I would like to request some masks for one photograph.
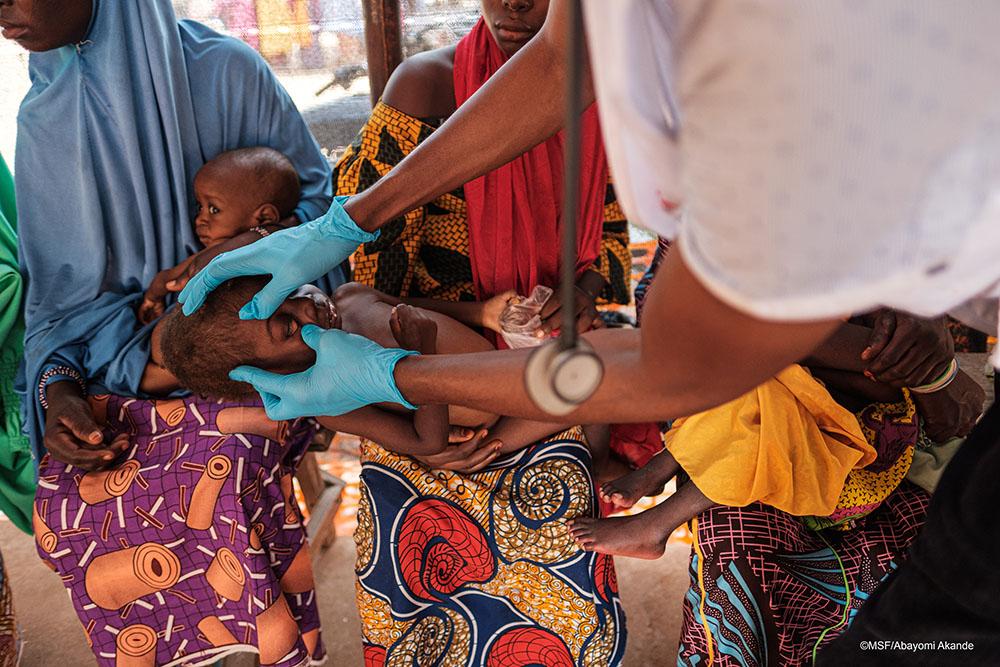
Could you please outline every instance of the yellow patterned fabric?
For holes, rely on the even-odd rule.
[[[361,617],[367,665],[437,664],[470,667],[484,664],[513,667],[524,664],[581,665],[618,665],[624,650],[625,627],[612,560],[609,556],[581,551],[567,532],[567,522],[575,517],[593,516],[596,503],[589,467],[589,453],[578,427],[501,459],[479,473],[469,475],[429,469],[410,458],[395,454],[370,441],[362,444],[361,499],[355,540],[357,547],[357,602]]]
[[[353,258],[355,280],[396,296],[419,296],[449,300],[474,300],[464,191],[460,188],[385,225],[379,239],[360,248]],[[415,118],[379,101],[365,125],[339,162],[334,172],[334,181],[338,195],[354,195],[368,188],[389,171],[433,132],[440,122]],[[627,222],[610,183],[605,199],[605,215],[601,254],[593,266],[607,281],[598,303],[629,304],[631,297],[630,282],[631,260]]]
[[[878,453],[875,461],[864,467],[850,471],[837,501],[835,512],[825,516],[807,518],[807,525],[814,529],[833,528],[844,531],[853,528],[856,520],[872,512],[882,504],[906,477],[913,462],[914,451],[920,435],[920,425],[917,411],[908,391],[904,389],[903,401],[895,403],[874,403],[856,414],[866,439]]]

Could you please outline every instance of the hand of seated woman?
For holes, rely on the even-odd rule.
[[[577,282],[574,294],[575,301],[572,307],[575,311],[577,332],[582,333],[599,326],[600,319],[596,306],[597,295],[604,286],[604,279],[597,271],[588,270]],[[562,312],[561,291],[557,288],[544,305],[540,313],[542,324],[538,334],[541,337],[547,337],[554,331],[560,328],[562,324]]]
[[[982,413],[986,394],[979,384],[964,372],[959,372],[954,381],[942,390],[927,394],[911,394],[922,418],[925,432],[929,438],[935,442],[943,442],[953,437],[963,437],[969,434]]]
[[[862,354],[862,359],[868,363],[866,375],[878,381],[897,387],[915,387],[931,382],[946,369],[954,357],[954,343],[942,319],[927,319],[892,310],[884,309],[876,314],[873,328],[868,347]]]
[[[53,458],[89,471],[107,466],[128,447],[128,435],[123,433],[107,443],[87,401],[80,395],[78,386],[73,382],[54,382],[46,387],[46,395],[49,406],[46,415],[44,442],[46,448]]]
[[[480,471],[494,461],[499,454],[503,443],[489,438],[489,432],[485,429],[474,433],[471,437],[460,439],[456,437],[454,429],[449,441],[450,445],[441,453],[428,456],[414,457],[429,468],[455,471],[465,474],[470,474]]]

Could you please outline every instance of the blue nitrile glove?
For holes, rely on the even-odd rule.
[[[316,353],[316,363],[304,372],[288,375],[275,374],[249,366],[240,366],[230,373],[231,379],[252,384],[262,397],[267,415],[275,421],[307,416],[337,416],[371,404],[387,402],[400,404],[411,409],[416,408],[404,398],[395,384],[393,373],[399,359],[417,353],[409,350],[383,348],[378,344],[360,336],[335,329],[325,330],[314,325],[305,325],[301,332],[302,338]]]
[[[241,319],[267,319],[291,293],[303,284],[316,280],[336,267],[354,252],[360,244],[376,240],[378,232],[371,233],[361,230],[342,207],[348,197],[336,197],[327,213],[320,218],[288,229],[279,231],[241,248],[219,255],[189,281],[178,297],[185,315],[189,315],[200,307],[209,293],[230,279],[250,275],[272,275],[272,280],[239,311]]]

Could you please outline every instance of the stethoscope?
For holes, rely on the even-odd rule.
[[[554,417],[568,414],[594,394],[603,379],[604,371],[603,363],[591,345],[577,335],[575,311],[570,305],[575,302],[575,291],[577,251],[576,243],[580,184],[581,117],[584,111],[582,91],[583,81],[583,60],[586,56],[583,35],[584,27],[580,0],[570,0],[569,7],[567,54],[568,66],[566,121],[564,127],[564,186],[561,224],[560,297],[562,304],[562,321],[559,336],[536,349],[529,358],[524,376],[527,393],[538,407]]]

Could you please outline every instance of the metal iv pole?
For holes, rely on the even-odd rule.
[[[581,0],[569,0],[567,59],[566,121],[564,127],[564,186],[561,222],[560,299],[562,305],[562,321],[559,337],[537,348],[530,357],[525,372],[525,383],[528,394],[538,407],[555,416],[565,415],[592,396],[603,378],[603,364],[591,346],[576,333],[575,292],[580,181],[581,118],[584,111],[583,92],[583,64],[586,57]]]

